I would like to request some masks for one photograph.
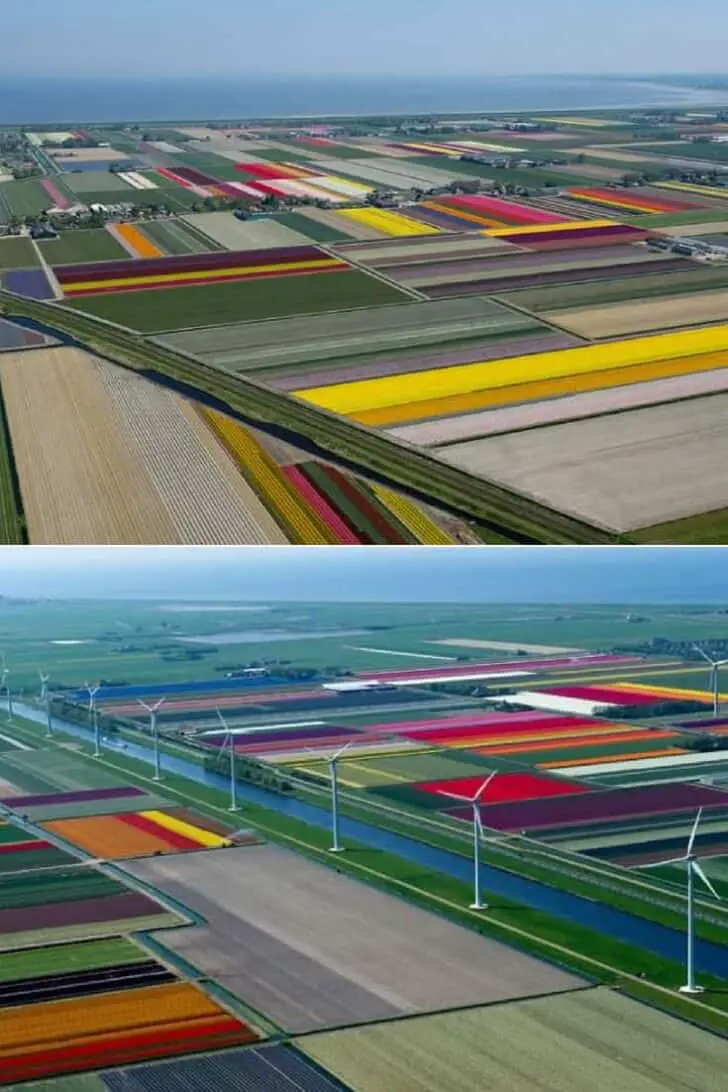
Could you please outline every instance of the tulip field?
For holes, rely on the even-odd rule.
[[[51,135],[29,141],[43,177],[0,183],[0,220],[26,216],[44,202],[73,207],[74,200],[113,208],[104,226],[61,231],[56,239],[0,238],[0,282],[4,289],[32,299],[52,301],[166,344],[371,430],[390,443],[411,445],[430,460],[425,478],[406,474],[414,493],[434,472],[441,503],[451,474],[462,473],[501,496],[536,507],[545,523],[555,517],[580,521],[595,542],[626,534],[643,541],[720,540],[728,497],[710,454],[723,440],[721,395],[728,391],[722,334],[728,288],[728,195],[717,143],[701,139],[703,152],[717,169],[680,176],[678,164],[700,163],[690,142],[632,139],[640,126],[635,118],[581,120],[556,116],[533,129],[492,126],[437,135],[290,131],[263,125],[252,132],[203,125],[161,130],[159,141],[120,129],[79,130],[71,158]],[[440,532],[420,501],[414,513],[355,473],[356,461],[335,482],[326,461],[313,456],[266,478],[249,472],[242,483],[250,512],[244,533],[234,511],[212,538],[320,543],[491,541],[491,522],[476,509],[463,482],[456,492],[472,511],[449,505],[451,523]],[[654,490],[670,432],[688,400],[693,404],[679,442],[684,452],[674,489]],[[16,510],[8,503],[2,538],[53,541],[54,529],[37,533],[38,515]],[[239,456],[213,427],[200,460],[240,469]],[[161,541],[191,540],[202,533],[187,515],[173,532],[168,508],[158,524]],[[0,434],[0,463],[26,462],[22,441],[3,460]],[[595,497],[591,463],[598,463],[607,483]],[[628,438],[638,429],[648,434],[643,450],[631,451]],[[265,518],[264,478],[278,499]],[[515,532],[497,519],[495,535],[510,542]],[[137,516],[128,516],[129,538],[141,542]],[[190,450],[188,419],[174,448]],[[692,246],[695,239],[717,249],[708,260]],[[104,156],[114,154],[123,169],[109,173]],[[369,442],[353,431],[344,449]],[[573,466],[560,460],[564,450],[575,451]],[[452,304],[451,319],[433,304]],[[468,514],[471,532],[457,524]]]

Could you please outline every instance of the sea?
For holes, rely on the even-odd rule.
[[[298,77],[294,78],[111,80],[80,78],[13,78],[0,76],[0,125],[216,120],[288,117],[411,115],[431,113],[473,113],[615,109],[657,106],[692,107],[728,104],[728,91],[706,90],[641,79],[538,76],[485,77]]]

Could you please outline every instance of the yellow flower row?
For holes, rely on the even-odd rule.
[[[660,188],[665,188],[699,194],[711,197],[724,198],[728,199],[728,187],[706,186],[697,184],[678,182],[657,182],[653,184]],[[696,219],[699,219],[700,209],[695,209]]]
[[[438,399],[510,386],[520,383],[607,371],[619,366],[627,368],[639,365],[728,350],[728,324],[694,330],[663,334],[484,362],[472,363],[400,375],[306,389],[298,392],[298,398],[342,414],[355,414],[363,411],[394,406],[406,406],[418,400],[422,390]]]
[[[371,227],[387,236],[402,236],[440,234],[440,230],[432,225],[425,224],[396,212],[384,209],[373,208],[339,209],[336,214],[357,223]]]
[[[423,545],[454,545],[454,540],[449,536],[436,524],[425,515],[417,505],[408,499],[383,487],[373,485],[373,491],[378,498]]]
[[[217,848],[231,845],[230,840],[221,836],[179,819],[162,811],[152,810],[139,813],[142,817],[150,820],[162,828],[190,839],[207,848]]]
[[[252,266],[235,266],[189,272],[158,273],[145,276],[127,276],[104,280],[73,282],[63,286],[67,294],[96,289],[170,283],[176,285],[184,282],[235,276],[256,275],[279,272],[301,272],[306,270],[345,266],[340,259],[326,257],[322,255],[320,259],[297,262],[289,262]]]
[[[726,366],[725,354],[718,353],[634,366],[627,369],[621,367],[599,372],[520,384],[513,386],[438,399],[427,400],[351,414],[352,419],[372,427],[385,427],[466,412],[489,409],[511,404],[531,402],[594,390],[604,390],[624,385],[718,369]]]
[[[496,229],[488,229],[483,233],[492,237],[516,235],[522,234],[547,233],[578,230],[617,226],[617,221],[601,218],[600,219],[567,221],[545,224],[536,224],[517,227],[504,227]]]
[[[247,429],[232,419],[216,411],[204,409],[202,413],[218,438],[233,456],[254,490],[268,507],[272,508],[273,514],[297,544],[337,544],[337,540],[316,514],[305,505],[278,466]]]

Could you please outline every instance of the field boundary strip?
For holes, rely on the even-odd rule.
[[[1,292],[0,308],[28,317],[72,337],[77,344],[117,364],[165,382],[200,400],[214,398],[218,406],[239,417],[255,413],[261,421],[296,435],[299,446],[301,440],[361,473],[363,469],[386,483],[459,516],[478,520],[483,529],[515,542],[579,543],[614,542],[620,538],[611,530],[551,508],[514,491],[454,468],[426,453],[288,397],[261,384],[224,372],[178,350],[163,350],[121,327],[103,323],[57,304],[45,304]]]

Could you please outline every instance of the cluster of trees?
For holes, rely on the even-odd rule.
[[[235,777],[237,781],[246,782],[282,794],[289,794],[293,792],[293,786],[290,780],[278,770],[248,756],[236,754],[234,761]],[[230,766],[230,757],[228,752],[219,748],[211,750],[207,747],[204,762],[205,771],[214,772],[224,776],[229,776]]]

